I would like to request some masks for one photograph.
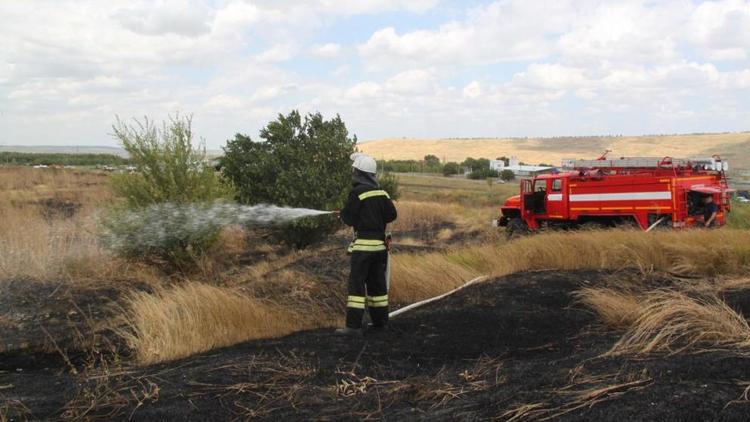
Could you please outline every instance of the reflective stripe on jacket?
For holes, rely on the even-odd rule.
[[[352,190],[344,207],[341,212],[341,218],[343,222],[355,229],[355,240],[349,245],[348,252],[378,252],[386,250],[385,237],[385,232],[387,224],[395,220],[397,216],[396,209],[387,192],[376,186],[371,186],[363,184],[357,184]]]

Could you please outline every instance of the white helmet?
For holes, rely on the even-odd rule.
[[[377,172],[377,165],[376,160],[369,156],[363,153],[355,152],[350,157],[353,162],[352,167],[367,173],[376,174]]]

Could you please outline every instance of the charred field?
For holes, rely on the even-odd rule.
[[[5,355],[0,368],[2,384],[14,386],[2,392],[7,402],[23,403],[26,418],[36,419],[54,418],[160,420],[165,418],[193,420],[266,419],[313,419],[550,420],[746,420],[750,407],[747,396],[750,361],[745,354],[721,349],[676,355],[660,354],[635,359],[627,356],[603,357],[620,336],[603,328],[591,310],[577,302],[574,292],[582,287],[606,287],[620,282],[623,275],[605,271],[538,271],[515,274],[474,285],[442,300],[401,315],[393,321],[390,331],[353,339],[336,337],[327,329],[301,332],[277,339],[252,341],[165,364],[142,367],[85,368],[82,356],[67,362],[58,354]],[[750,312],[750,295],[745,292],[726,295],[727,304],[744,313]],[[647,282],[655,286],[669,286],[675,279],[654,274]],[[79,374],[71,374],[71,367],[80,367]]]

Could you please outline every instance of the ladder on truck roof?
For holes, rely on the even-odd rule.
[[[677,167],[693,167],[697,166],[705,170],[722,171],[728,171],[728,163],[717,156],[715,157],[681,158],[661,157],[623,157],[619,159],[608,159],[588,160],[566,159],[562,159],[562,167],[568,169],[595,168],[610,168],[614,169],[637,168],[656,168],[667,169]]]

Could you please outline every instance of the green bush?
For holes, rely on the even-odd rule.
[[[485,158],[476,159],[469,157],[462,164],[463,167],[471,168],[472,173],[476,172],[480,174],[485,171],[490,171],[490,160]]]
[[[453,162],[449,162],[444,165],[443,170],[443,175],[446,176],[456,175],[460,173],[461,169],[458,163]]]
[[[113,127],[114,135],[129,154],[131,163],[137,170],[133,173],[113,175],[113,186],[116,193],[125,199],[128,208],[137,208],[159,203],[168,202],[182,204],[212,201],[233,196],[233,191],[230,185],[223,180],[207,159],[204,141],[193,146],[192,121],[190,117],[175,116],[164,122],[160,128],[147,118],[142,121],[135,120],[132,125],[118,119]]]
[[[400,196],[400,187],[398,177],[388,172],[379,173],[378,182],[381,188],[387,192],[392,200],[397,200]]]
[[[356,144],[356,136],[350,138],[345,125],[339,116],[325,121],[320,113],[309,114],[303,118],[297,110],[285,115],[279,115],[277,120],[270,122],[260,133],[261,142],[255,142],[247,135],[237,134],[226,146],[220,164],[223,174],[237,186],[237,198],[241,203],[252,204],[267,203],[284,206],[312,208],[322,210],[341,209],[351,185],[351,163],[350,156]],[[320,239],[326,234],[333,232],[339,226],[334,219],[323,217],[305,218],[276,228],[277,237],[289,245],[304,247]]]
[[[731,206],[731,211],[727,217],[727,223],[730,227],[742,229],[750,229],[750,204],[738,202],[733,200]]]
[[[51,153],[34,153],[12,152],[0,152],[0,163],[14,165],[49,165],[80,166],[89,166],[102,165],[119,166],[129,164],[129,159],[112,154],[85,154]]]
[[[483,169],[478,169],[471,172],[468,176],[471,179],[477,180],[481,179],[494,178],[498,177],[498,171],[488,168],[481,168]]]
[[[202,254],[215,242],[222,227],[223,218],[217,218],[213,203],[198,203],[190,205],[180,205],[172,203],[161,203],[135,210],[115,208],[101,221],[104,229],[103,238],[107,246],[121,256],[159,264],[168,264],[173,270],[183,270],[191,267]]]
[[[512,170],[505,169],[500,172],[499,177],[504,181],[511,181],[515,179],[515,174]]]
[[[214,201],[233,197],[233,190],[215,170],[207,159],[204,144],[194,145],[190,118],[175,116],[157,128],[149,118],[129,124],[118,119],[113,127],[115,136],[129,154],[132,165],[136,167],[136,173],[113,175],[113,186],[116,193],[124,199],[124,203],[107,214],[102,221],[109,244],[117,252],[127,257],[148,260],[157,259],[166,261],[176,267],[182,268],[194,262],[195,258],[215,242],[221,227],[196,216],[202,212],[200,207],[211,206]]]

